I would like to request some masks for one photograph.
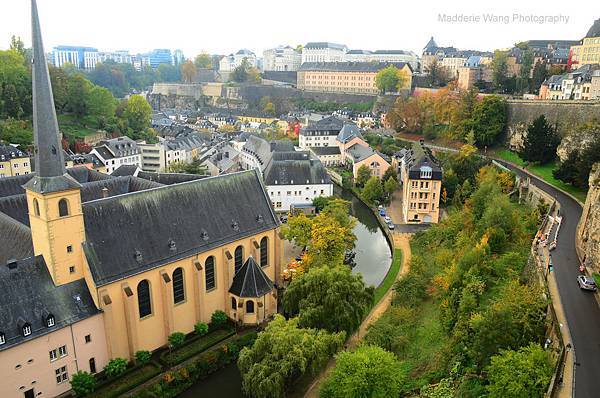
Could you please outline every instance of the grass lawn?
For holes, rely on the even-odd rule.
[[[81,138],[88,135],[96,133],[97,129],[89,127],[87,127],[87,124],[97,125],[97,121],[89,118],[80,118],[74,115],[62,115],[58,115],[58,120],[61,132],[63,132],[67,137]]]
[[[161,361],[168,365],[172,366],[180,363],[204,351],[213,345],[235,334],[234,329],[218,329],[204,336],[191,341],[184,343],[184,345],[168,353],[168,351],[161,355]]]
[[[517,154],[507,149],[503,149],[495,152],[498,157],[502,159],[523,167],[546,182],[560,189],[569,193],[582,202],[585,202],[587,193],[585,190],[572,186],[554,178],[552,171],[557,167],[555,162],[544,165],[526,165],[526,162],[521,159]]]
[[[386,293],[393,285],[396,279],[402,263],[402,253],[400,249],[395,249],[393,255],[392,263],[390,268],[384,279],[380,285],[375,289],[374,298],[374,304],[377,304],[383,297]]]
[[[129,391],[157,375],[162,371],[158,364],[150,362],[150,363],[134,369],[126,373],[120,377],[112,381],[109,381],[92,394],[93,397],[98,398],[112,398],[120,396],[128,391]]]

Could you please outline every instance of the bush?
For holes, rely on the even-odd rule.
[[[93,395],[94,398],[115,398],[123,396],[127,392],[149,380],[155,376],[161,373],[161,367],[152,361],[147,364],[129,369],[122,377],[112,380],[96,390]]]
[[[135,354],[135,360],[137,364],[141,364],[141,365],[145,364],[149,362],[152,354],[148,351],[142,351],[137,351]]]
[[[213,327],[217,328],[221,327],[225,325],[228,319],[227,315],[224,311],[218,310],[217,310],[212,314],[211,319],[211,323]]]
[[[203,336],[207,334],[209,329],[208,325],[206,323],[200,322],[194,325],[194,327],[195,333],[199,336]]]
[[[161,361],[170,366],[178,364],[206,350],[215,344],[233,335],[234,333],[233,329],[219,329],[214,331],[213,331],[205,336],[191,340],[183,346],[176,348],[171,351],[165,351],[161,356]]]
[[[70,383],[72,389],[76,396],[81,397],[86,396],[94,392],[96,385],[96,380],[89,372],[80,371],[72,375]]]
[[[122,358],[112,358],[108,363],[104,369],[105,374],[109,377],[115,378],[121,376],[127,369],[127,361]]]
[[[185,334],[180,332],[175,332],[168,336],[169,345],[170,344],[173,348],[177,348],[182,346],[185,340]]]

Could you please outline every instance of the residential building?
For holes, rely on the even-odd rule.
[[[391,165],[391,159],[382,153],[371,148],[365,141],[358,137],[355,137],[341,148],[342,156],[344,163],[352,168],[354,178],[358,178],[358,170],[363,165],[369,168],[371,175],[379,178],[383,177],[385,172]]]
[[[31,170],[31,162],[28,154],[10,145],[5,145],[0,143],[0,178],[30,174]]]
[[[409,64],[405,63],[350,62],[328,62],[318,63],[308,62],[302,64],[298,72],[297,79],[297,86],[299,90],[333,92],[341,92],[345,93],[375,95],[380,92],[375,83],[375,79],[377,72],[392,64],[404,73],[405,77],[401,91],[409,91],[412,85],[412,70]]]
[[[161,64],[167,64],[171,65],[173,61],[172,55],[170,49],[154,49],[147,55],[149,64],[154,70]]]
[[[477,85],[488,84],[492,82],[492,69],[490,65],[491,62],[491,58],[479,56],[471,56],[465,61],[464,66],[458,68],[458,87],[464,90],[469,90],[477,86]]]
[[[209,175],[214,176],[236,172],[240,170],[240,161],[241,153],[230,145],[226,144],[227,145],[220,146],[213,151],[210,151],[211,155],[206,157],[203,161],[202,164],[206,166]]]
[[[424,48],[421,59],[421,66],[424,72],[427,72],[431,63],[435,60],[448,71],[449,77],[453,79],[458,77],[458,70],[463,67],[467,60],[472,56],[479,56],[491,59],[493,55],[493,53],[474,50],[459,50],[453,47],[439,47],[432,36],[431,38]]]
[[[255,54],[251,51],[246,49],[240,49],[237,53],[228,55],[223,57],[219,62],[219,72],[233,72],[236,68],[240,66],[245,59],[250,67],[257,67],[257,58]]]
[[[349,62],[367,62],[404,63],[408,63],[411,67],[413,71],[419,70],[419,59],[417,55],[410,51],[400,50],[377,50],[373,51],[365,50],[350,50],[345,54],[344,61]]]
[[[175,137],[170,137],[167,139],[160,137],[157,143],[138,142],[137,145],[141,158],[141,162],[140,166],[142,170],[152,172],[169,172],[173,164],[181,163],[188,164],[199,158],[202,153],[208,149],[208,144],[205,136],[195,133],[181,134]],[[127,165],[133,163],[123,163]]]
[[[594,21],[594,23],[580,43],[571,47],[570,54],[569,65],[574,68],[588,64],[596,64],[600,63],[600,18]]]
[[[97,48],[78,46],[68,46],[62,45],[53,48],[52,53],[52,59],[54,67],[61,67],[67,64],[75,65],[75,68],[89,70],[94,69],[97,62],[99,54]]]
[[[98,53],[98,62],[103,63],[109,61],[118,63],[122,63],[133,64],[133,56],[129,54],[129,51],[125,50],[119,50],[121,51],[107,52],[102,52]]]
[[[102,163],[105,167],[108,174],[116,169],[121,165],[136,165],[141,167],[141,158],[140,151],[136,142],[128,137],[124,136],[108,140],[101,141],[90,153],[96,156]]]
[[[110,176],[82,167],[66,170],[60,145],[56,114],[53,105],[50,77],[44,55],[35,4],[33,0],[33,115],[36,173],[0,179],[0,263],[15,258],[0,270],[0,288],[4,291],[0,304],[0,361],[8,377],[0,387],[1,397],[12,398],[54,396],[69,389],[68,381],[77,370],[93,371],[103,368],[109,358],[132,359],[138,350],[153,351],[168,345],[168,336],[175,332],[191,333],[198,322],[208,323],[216,310],[224,311],[234,323],[255,325],[262,323],[277,311],[275,282],[281,275],[282,242],[279,236],[279,226],[258,171],[249,171],[199,179],[195,176],[137,172],[137,176]]]
[[[148,54],[138,54],[132,57],[132,61],[134,68],[138,71],[140,71],[149,66],[150,66],[150,58]]]
[[[308,149],[312,147],[317,147],[338,146],[337,137],[344,125],[343,121],[334,116],[330,116],[310,124],[306,127],[300,129],[299,136],[299,147],[302,149]]]
[[[439,205],[441,190],[443,172],[436,160],[428,149],[418,144],[414,144],[412,149],[404,151],[402,159],[400,161],[400,177],[402,184],[402,211],[405,222],[410,223],[438,223],[440,214]]]
[[[297,50],[289,46],[281,46],[274,48],[263,51],[263,65],[264,71],[297,71],[302,62],[302,54]]]
[[[590,99],[593,100],[600,100],[600,70],[595,70],[592,75],[591,77],[590,86],[591,86],[590,91]]]
[[[328,167],[337,166],[342,164],[342,158],[341,154],[340,147],[336,146],[322,146],[320,147],[310,147],[309,149],[313,156],[317,158],[324,166]]]
[[[457,52],[444,57],[441,60],[440,65],[445,68],[447,72],[450,79],[454,79],[458,78],[458,70],[464,66],[469,57],[465,53]]]
[[[591,82],[592,75],[595,70],[600,69],[600,64],[590,64],[588,63],[571,72],[564,75],[562,86],[563,94],[561,99],[584,100],[590,100]]]
[[[327,42],[309,42],[303,47],[301,60],[302,64],[310,62],[311,63],[321,63],[340,62],[344,61],[345,55],[348,50],[346,45]]]

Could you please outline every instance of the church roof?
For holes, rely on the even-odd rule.
[[[3,236],[0,242],[0,267],[4,267],[8,260],[15,259],[20,259],[29,257],[33,255],[33,249],[30,229],[28,227],[14,219],[0,212],[0,230]]]
[[[358,127],[353,123],[346,123],[340,131],[338,135],[337,140],[344,144],[351,140],[352,138],[357,137],[362,138],[362,136]]]
[[[94,281],[99,286],[107,284],[211,249],[277,227],[278,223],[257,172],[253,170],[204,179],[83,203],[86,238],[84,248]]]
[[[596,20],[595,20],[593,24],[588,31],[585,37],[588,38],[596,37],[600,37],[600,18]]]
[[[274,288],[274,284],[255,261],[252,256],[250,256],[234,277],[229,293],[242,298],[259,298],[271,292]]]
[[[2,296],[0,303],[0,333],[4,333],[6,343],[0,346],[0,351],[21,343],[44,335],[94,315],[98,313],[85,282],[83,279],[55,287],[42,255],[14,262],[10,267],[4,263],[0,265],[0,289]],[[31,327],[31,335],[24,337],[21,328],[28,323]],[[45,318],[51,314],[55,320],[55,326],[47,327]]]

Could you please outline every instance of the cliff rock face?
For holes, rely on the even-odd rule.
[[[587,148],[591,145],[595,138],[600,132],[593,128],[587,128],[575,131],[567,135],[562,139],[560,144],[557,149],[557,155],[560,161],[565,161],[568,157],[571,152],[575,149],[580,150]]]
[[[580,250],[580,255],[585,256],[585,264],[591,272],[600,272],[600,163],[596,163],[590,172],[589,181],[589,189],[581,218],[577,230],[577,245]]]

